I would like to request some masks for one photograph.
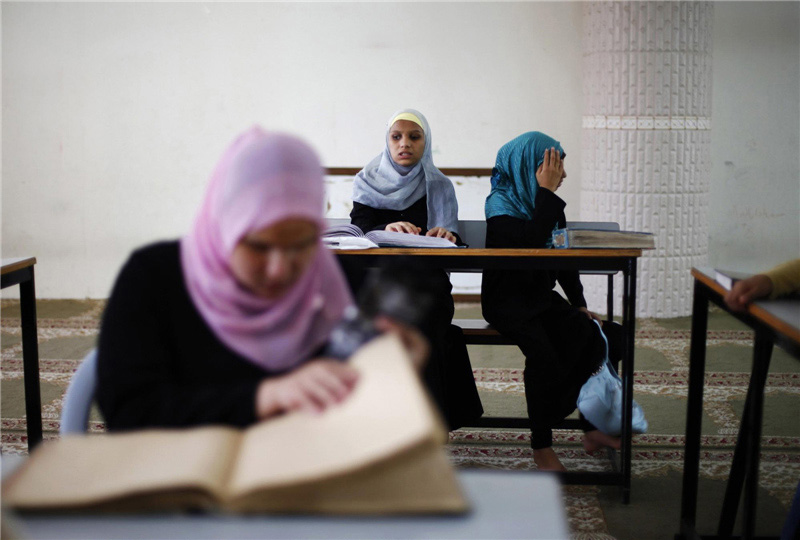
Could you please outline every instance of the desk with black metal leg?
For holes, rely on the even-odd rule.
[[[20,302],[24,380],[28,444],[29,452],[42,440],[42,427],[38,353],[34,273],[35,257],[2,259],[1,288],[16,285],[20,285]]]
[[[686,439],[681,509],[680,531],[675,537],[687,540],[701,538],[696,529],[697,500],[703,391],[705,370],[706,337],[709,302],[713,302],[752,328],[755,332],[752,372],[745,401],[745,405],[717,534],[713,536],[702,535],[702,538],[731,538],[741,495],[744,487],[743,530],[742,538],[754,538],[756,498],[764,392],[773,345],[777,344],[795,357],[800,359],[800,300],[781,300],[757,302],[749,306],[745,313],[730,312],[723,300],[726,290],[713,279],[714,270],[693,268],[691,273],[695,279],[691,337]]]
[[[458,248],[452,249],[379,248],[362,250],[337,250],[339,258],[363,267],[376,267],[394,257],[405,257],[413,260],[418,267],[442,269],[456,271],[483,270],[491,268],[512,269],[570,269],[577,270],[623,272],[623,321],[624,342],[622,364],[623,396],[623,425],[618,464],[614,455],[614,472],[571,472],[562,474],[561,478],[564,483],[570,484],[619,485],[622,489],[622,500],[629,503],[630,490],[632,445],[631,440],[631,426],[633,395],[636,279],[637,260],[642,254],[642,249],[512,249]],[[474,427],[526,428],[529,424],[526,418],[496,418],[479,419]],[[575,420],[567,419],[562,427],[576,427],[570,423]]]

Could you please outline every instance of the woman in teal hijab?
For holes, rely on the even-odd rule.
[[[554,193],[566,176],[563,163],[566,154],[558,141],[540,132],[529,132],[519,136],[503,146],[498,152],[491,180],[491,191],[485,203],[486,219],[500,215],[506,215],[521,219],[532,220],[535,212],[535,200],[538,188],[537,172],[541,173],[543,179],[551,183],[545,188]],[[543,168],[545,158],[552,149],[553,161],[546,174]]]
[[[592,320],[600,318],[588,310],[577,271],[486,270],[483,274],[482,305],[484,318],[502,334],[515,342],[526,356],[524,380],[534,460],[540,470],[566,470],[552,448],[552,429],[574,411],[579,390],[604,357],[606,347]],[[528,132],[505,144],[498,152],[485,207],[487,222],[486,248],[550,248],[553,229],[566,226],[565,201],[555,194],[567,176],[564,166],[565,152],[558,141],[540,132]],[[587,451],[597,450],[604,446],[619,448],[619,439],[602,433],[582,418],[585,433],[584,444]],[[618,336],[610,336],[612,360],[618,353]],[[566,299],[553,289],[557,281],[566,295]]]

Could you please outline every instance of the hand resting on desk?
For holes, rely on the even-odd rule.
[[[736,282],[731,289],[725,296],[724,300],[727,306],[734,311],[741,312],[745,310],[748,304],[757,299],[769,296],[773,289],[773,284],[769,277],[764,274],[758,274],[746,279]]]
[[[800,291],[800,259],[794,259],[781,264],[768,271],[737,282],[733,286],[724,299],[727,306],[734,311],[744,311],[749,303],[760,298],[768,298],[772,299],[785,294]]]

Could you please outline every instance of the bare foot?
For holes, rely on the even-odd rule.
[[[558,457],[551,446],[546,448],[538,449],[534,449],[533,453],[534,461],[539,471],[553,471],[566,472],[567,470],[560,461]]]
[[[621,446],[621,439],[618,437],[611,436],[604,433],[599,430],[594,430],[584,433],[583,445],[586,452],[591,453],[606,447],[608,447],[619,450]]]

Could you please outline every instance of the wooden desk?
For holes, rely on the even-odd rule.
[[[1,289],[18,284],[20,288],[20,302],[23,360],[24,384],[28,446],[30,452],[42,439],[42,423],[40,390],[35,290],[34,269],[37,260],[33,257],[26,258],[2,259],[1,282]]]
[[[455,271],[493,269],[563,269],[609,271],[621,271],[623,275],[623,353],[621,375],[623,383],[623,431],[621,435],[622,444],[617,465],[614,451],[611,451],[616,470],[610,472],[570,472],[562,475],[562,482],[569,484],[605,484],[622,486],[622,501],[627,504],[630,499],[631,457],[631,422],[633,395],[634,349],[635,327],[635,300],[637,260],[641,255],[641,249],[489,249],[455,248],[451,249],[380,248],[363,250],[336,250],[338,257],[364,267],[377,267],[393,257],[410,257],[421,267],[442,269]],[[474,427],[528,427],[527,419],[511,418],[486,418],[478,421]],[[576,420],[568,420],[559,427],[574,427]]]
[[[467,320],[458,324],[464,331],[468,344],[510,344],[509,340],[505,339],[492,329],[487,329],[487,324],[481,320]],[[487,225],[485,220],[458,220],[458,231],[464,243],[471,248],[484,249]],[[619,231],[621,226],[615,222],[598,222],[566,221],[567,228]],[[613,320],[613,287],[613,278],[617,271],[583,271],[582,273],[607,275],[607,320]],[[491,169],[445,169],[450,172],[440,169],[446,174],[456,175],[456,170],[462,176],[491,176]],[[332,227],[351,223],[350,218],[326,218],[327,226]],[[354,169],[357,173],[361,169],[341,168],[328,168],[328,174],[343,174]],[[481,268],[476,269],[461,269],[467,272],[480,272]]]
[[[554,475],[515,471],[462,470],[457,473],[473,509],[469,514],[461,516],[350,517],[346,516],[273,516],[263,515],[241,516],[218,514],[201,515],[177,514],[126,516],[122,515],[74,516],[42,515],[11,516],[14,523],[18,521],[20,537],[41,539],[100,539],[161,538],[198,540],[227,538],[246,539],[278,538],[329,539],[437,538],[442,539],[529,539],[566,540],[570,539],[560,487]],[[6,456],[2,464],[6,470]]]
[[[697,495],[707,327],[709,300],[752,328],[755,332],[752,371],[723,506],[717,536],[702,535],[702,538],[729,538],[732,533],[744,483],[743,538],[753,538],[754,532],[762,415],[764,392],[773,344],[777,344],[800,360],[800,300],[780,300],[755,302],[743,313],[732,312],[723,301],[726,290],[714,280],[714,270],[692,268],[692,275],[695,280],[692,319],[685,453],[681,508],[680,531],[675,537],[688,540],[701,538],[696,531]]]

